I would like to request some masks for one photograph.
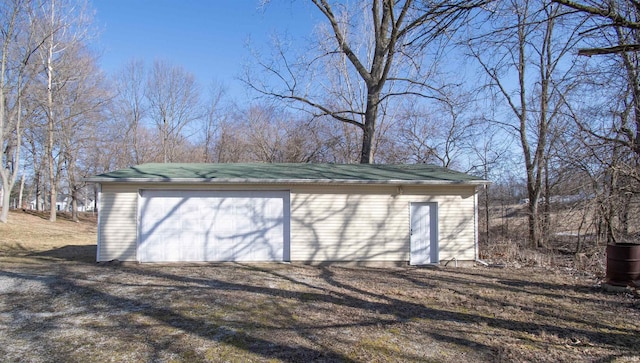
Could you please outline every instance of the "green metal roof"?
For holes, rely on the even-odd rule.
[[[173,182],[194,183],[205,182],[217,184],[258,183],[284,183],[288,184],[311,183],[386,184],[486,184],[488,181],[463,173],[432,165],[422,164],[405,164],[401,165],[379,164],[317,164],[273,163],[225,163],[215,164],[193,163],[148,163],[98,175],[87,179],[87,181],[103,183],[108,182]]]

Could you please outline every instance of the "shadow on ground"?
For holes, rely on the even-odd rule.
[[[20,265],[21,261],[0,268],[0,355],[8,360],[43,361],[187,361],[191,362],[242,361],[298,362],[421,361],[453,362],[466,361],[610,361],[640,358],[640,314],[638,302],[629,296],[603,293],[593,287],[593,282],[533,269],[462,269],[378,268],[284,264],[95,264],[96,245],[70,245],[25,255],[43,263]]]
[[[96,259],[97,245],[69,245],[49,250],[40,252],[29,253],[28,256],[35,257],[44,257],[68,261],[91,263],[95,263]]]

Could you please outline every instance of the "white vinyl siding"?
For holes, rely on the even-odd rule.
[[[410,245],[410,202],[428,202],[437,203],[438,213],[438,244],[440,261],[446,261],[455,258],[459,260],[473,260],[475,256],[475,187],[466,185],[436,186],[409,186],[327,185],[323,186],[305,185],[229,185],[225,186],[200,184],[194,185],[160,183],[156,184],[119,184],[103,183],[100,204],[99,249],[99,261],[109,261],[115,259],[123,261],[136,261],[137,223],[136,217],[139,189],[206,190],[261,190],[290,191],[290,233],[290,260],[310,262],[317,261],[409,261]]]
[[[409,207],[411,202],[433,202],[438,204],[439,253],[441,261],[453,258],[460,260],[474,260],[475,251],[474,187],[410,187],[372,186],[310,187],[294,186],[291,195],[291,261],[408,261],[410,249],[410,232]]]
[[[129,190],[103,185],[100,197],[100,203],[99,208],[100,218],[98,244],[98,261],[109,261],[113,260],[126,261],[136,261],[136,249],[137,229],[136,220],[137,196],[138,198],[137,190]]]

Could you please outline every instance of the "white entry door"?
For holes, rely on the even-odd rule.
[[[278,191],[201,191],[179,190],[142,190],[138,210],[139,225],[138,234],[137,259],[141,262],[197,261],[287,261],[289,257],[289,193]]]
[[[411,237],[410,265],[418,265],[435,263],[439,263],[438,242],[438,234],[437,227],[438,223],[437,212],[437,203],[419,203],[410,203]]]

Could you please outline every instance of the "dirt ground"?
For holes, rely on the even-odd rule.
[[[39,216],[16,212],[10,215],[10,224],[0,224],[0,358],[9,362],[245,362],[413,362],[640,362],[640,300],[632,291],[606,292],[594,276],[558,268],[384,268],[282,264],[171,264],[95,263],[95,222],[91,217],[77,224],[64,219],[52,224]]]

